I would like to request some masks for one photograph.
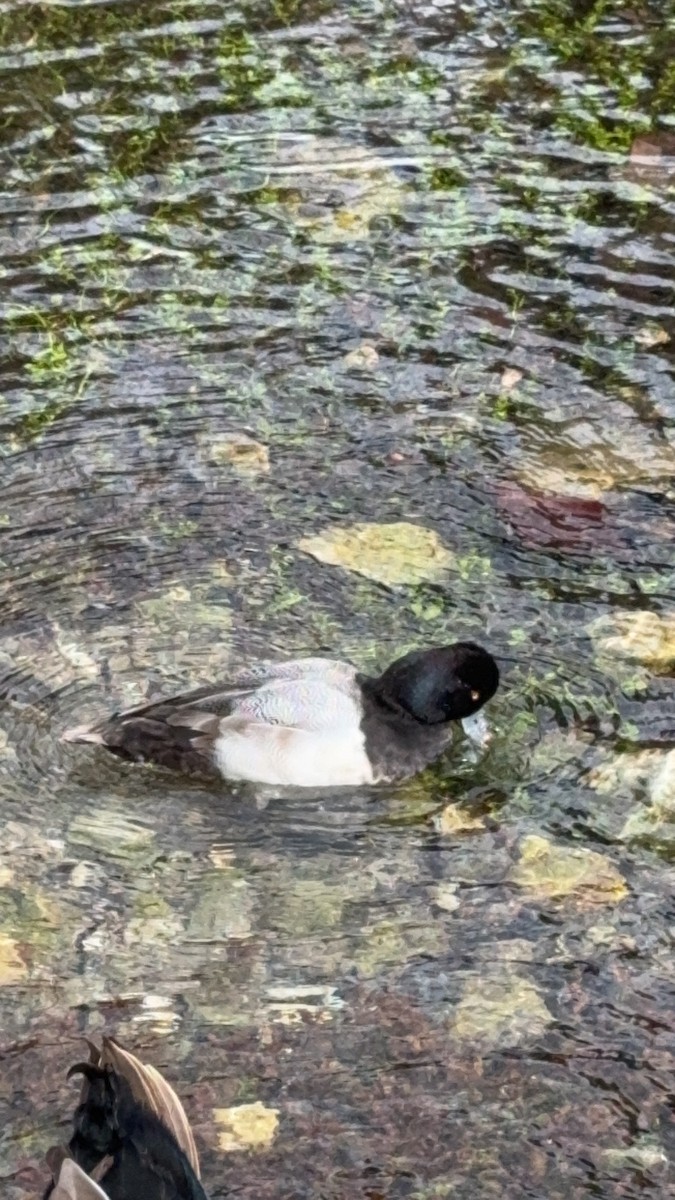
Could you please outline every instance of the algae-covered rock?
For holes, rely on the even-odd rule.
[[[254,893],[251,885],[234,871],[216,869],[202,876],[199,886],[199,898],[189,920],[187,935],[190,940],[210,942],[231,939],[244,939],[250,936],[252,929],[254,905]]]
[[[536,442],[518,474],[524,484],[560,494],[583,495],[589,498],[600,498],[604,492],[617,488],[638,486],[642,484],[670,485],[675,469],[675,453],[667,442],[627,415],[624,410],[613,423],[587,420],[566,426],[566,438],[543,446],[538,428]]]
[[[547,464],[535,460],[527,463],[517,473],[518,480],[526,487],[540,493],[547,493],[551,495],[586,500],[600,500],[606,491],[611,490],[615,480],[608,471],[598,470],[591,467],[578,467],[572,472],[568,469]]]
[[[124,931],[123,939],[126,946],[142,945],[173,944],[183,935],[183,922],[163,897],[153,893],[139,893],[134,906],[135,911]]]
[[[277,1109],[265,1106],[259,1101],[226,1108],[214,1109],[213,1116],[217,1131],[219,1149],[227,1153],[242,1150],[262,1150],[271,1145],[277,1132],[279,1122]]]
[[[124,859],[147,856],[152,851],[156,832],[151,828],[115,809],[100,808],[96,810],[89,809],[79,814],[70,825],[68,832],[68,839],[72,844],[85,846],[115,857]]]
[[[652,773],[648,785],[647,792],[648,804],[638,808],[627,817],[620,834],[623,840],[631,840],[648,839],[658,844],[671,846],[675,841],[675,749],[668,753],[658,755],[659,761]]]
[[[363,979],[378,973],[381,968],[395,964],[399,966],[420,955],[439,956],[446,948],[446,933],[441,924],[433,921],[422,922],[419,915],[400,909],[395,917],[383,920],[365,927],[351,954],[351,961]]]
[[[275,172],[278,182],[291,190],[292,199],[285,199],[282,205],[292,213],[293,223],[306,231],[315,242],[330,245],[362,240],[370,236],[371,220],[400,212],[406,197],[405,187],[387,161],[368,148],[333,138],[308,136],[297,142],[281,146]]]
[[[108,625],[100,631],[99,645],[105,645],[105,657],[123,703],[133,705],[149,698],[138,686],[146,673],[180,674],[188,677],[196,673],[214,678],[230,664],[232,610],[222,591],[233,582],[225,564],[218,565],[188,585],[177,579],[163,589],[136,601],[133,619],[126,625]]]
[[[30,882],[21,883],[16,879],[7,886],[0,889],[0,930],[18,942],[35,949],[42,951],[53,948],[64,921],[64,913],[49,894]]]
[[[344,904],[350,894],[348,881],[329,883],[319,879],[302,879],[289,880],[282,894],[278,897],[273,916],[275,923],[289,934],[299,937],[325,932],[340,926]]]
[[[441,581],[455,562],[455,556],[443,545],[436,532],[408,522],[397,522],[389,524],[360,523],[348,527],[334,526],[317,535],[301,539],[298,543],[299,549],[326,564],[344,567],[388,586],[412,585],[427,581]]]
[[[174,632],[184,635],[197,626],[206,626],[226,633],[231,629],[232,615],[230,608],[222,603],[210,603],[201,598],[200,589],[189,589],[182,585],[174,585],[161,595],[138,601],[137,608],[140,615],[160,632]]]
[[[342,361],[345,367],[352,369],[372,370],[376,367],[379,361],[379,355],[374,345],[369,342],[363,342],[345,355]]]
[[[540,738],[533,747],[530,756],[530,776],[556,774],[569,764],[578,764],[579,760],[586,750],[591,740],[590,736],[575,730],[552,730]]]
[[[266,446],[245,434],[230,433],[207,439],[204,444],[209,461],[215,464],[228,466],[242,476],[252,476],[269,472],[270,466],[269,452]]]
[[[538,835],[529,835],[523,839],[520,849],[520,857],[510,873],[511,881],[539,898],[562,898],[573,896],[582,904],[591,904],[616,902],[627,895],[625,880],[609,858],[596,852],[582,848],[571,848],[557,845]]]
[[[485,824],[482,818],[471,815],[460,804],[450,803],[434,816],[433,821],[434,826],[439,833],[446,836],[452,836],[465,831],[485,830]]]
[[[49,631],[45,630],[38,633],[27,633],[3,640],[3,650],[7,655],[13,671],[19,676],[24,672],[33,681],[40,681],[53,692],[64,689],[75,682],[90,681],[99,677],[99,668],[96,662],[80,642],[76,633],[64,630],[54,624]]]
[[[663,752],[655,750],[644,750],[630,753],[626,752],[612,755],[591,768],[585,777],[588,784],[602,795],[634,796],[636,792],[646,788],[648,782],[658,770],[663,760]]]
[[[27,968],[20,955],[15,940],[7,934],[0,932],[0,987],[20,983],[27,976]]]
[[[395,789],[383,796],[383,804],[386,814],[385,820],[387,824],[407,826],[422,825],[436,813],[443,796],[442,784],[432,771],[425,771],[400,783]]]
[[[460,907],[459,891],[459,887],[456,883],[448,882],[437,884],[433,894],[433,899],[437,906],[446,912],[451,913],[455,911]]]
[[[598,618],[589,628],[589,633],[600,655],[608,659],[616,657],[641,664],[656,672],[666,672],[675,666],[675,612],[662,615],[646,610],[626,612],[619,612]]]
[[[507,971],[502,974],[474,978],[470,981],[455,1011],[452,1029],[456,1036],[469,1042],[502,1047],[512,1046],[540,1036],[553,1019],[536,986],[529,980]]]
[[[161,943],[173,945],[183,931],[183,926],[179,919],[175,916],[167,917],[132,918],[124,931],[124,944],[129,947],[137,945],[155,946]]]

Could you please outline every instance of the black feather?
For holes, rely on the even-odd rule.
[[[99,1067],[90,1063],[81,1063],[70,1069],[69,1077],[80,1072],[86,1080],[81,1101],[74,1114],[74,1132],[68,1144],[68,1154],[89,1175],[106,1159],[113,1160],[96,1179],[110,1200],[208,1200],[205,1191],[172,1133],[157,1116],[135,1100],[125,1079],[109,1066]],[[48,1200],[56,1186],[52,1182],[45,1192],[44,1200]]]

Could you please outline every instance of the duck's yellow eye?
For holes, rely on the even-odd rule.
[[[477,702],[481,697],[481,693],[476,690],[472,690],[470,694],[472,702]]]

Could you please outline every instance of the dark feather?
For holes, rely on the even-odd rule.
[[[198,1177],[198,1160],[185,1114],[174,1092],[158,1073],[111,1043],[105,1043],[100,1062],[77,1063],[67,1074],[81,1074],[84,1080],[81,1097],[74,1116],[74,1130],[65,1152],[89,1176],[96,1180],[109,1200],[208,1200]],[[51,1153],[51,1163],[60,1169],[64,1152]],[[57,1176],[45,1193],[44,1200],[54,1194]]]

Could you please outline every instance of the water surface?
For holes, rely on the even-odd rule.
[[[669,23],[659,2],[359,3],[25,3],[9,0],[0,9],[2,360],[1,372],[0,887],[0,1178],[9,1200],[35,1196],[44,1180],[43,1151],[65,1135],[75,1093],[64,1077],[80,1036],[110,1031],[168,1073],[194,1122],[209,1195],[321,1197],[619,1197],[672,1194],[674,774],[665,755],[675,746],[674,485],[675,79]],[[300,653],[341,654],[370,669],[409,647],[461,636],[487,642],[503,662],[505,683],[490,712],[497,736],[478,763],[463,744],[414,784],[375,793],[256,799],[134,768],[57,742],[60,729],[155,691],[219,677],[235,661]],[[300,539],[362,522],[409,522],[435,532],[454,558],[447,579],[392,586],[303,554]],[[228,1108],[258,1102],[279,1116],[268,1145],[225,1153]]]

